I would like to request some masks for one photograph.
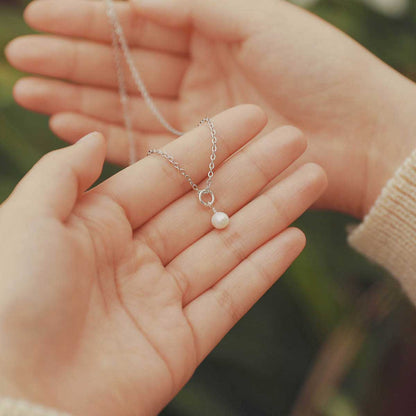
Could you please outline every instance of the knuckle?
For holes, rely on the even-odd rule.
[[[135,41],[135,45],[144,45],[147,37],[151,28],[151,24],[144,17],[132,14],[129,14],[127,28],[131,35]]]
[[[83,88],[79,88],[75,87],[72,91],[73,97],[72,97],[74,102],[78,104],[78,108],[81,113],[84,114],[89,114],[91,110],[88,91],[87,90]]]
[[[243,313],[237,305],[229,291],[225,289],[221,289],[213,288],[214,293],[215,297],[217,303],[226,314],[231,318],[232,322],[236,322],[241,319]]]
[[[68,61],[71,63],[67,66],[65,79],[66,78],[72,80],[76,79],[77,75],[79,71],[79,66],[81,50],[80,51],[81,46],[77,43],[74,41],[70,43],[68,43],[68,48],[70,52],[71,59]]]
[[[186,303],[185,299],[190,295],[190,287],[189,280],[185,273],[178,268],[176,267],[171,267],[169,271],[169,272],[176,284],[180,292],[182,298]]]
[[[279,223],[288,224],[291,222],[290,216],[286,209],[285,209],[283,201],[278,197],[273,197],[270,193],[266,193],[261,195],[267,200],[275,214],[274,217],[278,219],[279,219]]]
[[[250,260],[251,266],[254,272],[257,277],[265,282],[267,286],[271,286],[275,281],[277,276],[273,273],[271,271],[258,261]]]
[[[220,238],[223,245],[227,251],[231,253],[235,260],[239,263],[244,260],[247,256],[246,251],[242,243],[243,239],[241,235],[238,231],[234,231],[224,230],[218,234]]]
[[[164,160],[158,160],[158,164],[163,176],[165,180],[167,180],[176,186],[178,185],[178,181],[180,181],[180,185],[179,185],[183,191],[185,191],[189,185],[188,185],[186,181],[182,176],[178,175],[178,171],[174,169],[172,169],[172,166]]]
[[[97,5],[93,3],[89,3],[91,7],[85,9],[84,20],[86,24],[85,26],[86,30],[86,33],[91,36],[91,34],[93,34],[99,31],[100,27],[99,22],[99,14]]]
[[[71,150],[71,146],[66,148],[55,150],[44,155],[36,164],[33,169],[33,171],[40,175],[52,177],[59,177],[61,183],[74,184],[78,190],[81,189],[80,177],[73,163],[68,159],[63,156],[68,155],[68,150]]]
[[[255,145],[254,148],[250,147],[244,148],[243,153],[246,160],[246,164],[254,171],[258,172],[262,183],[268,183],[274,177],[273,173],[266,163],[263,163],[265,159],[268,155],[257,151]]]
[[[145,243],[151,249],[156,252],[162,263],[162,264],[166,264],[168,260],[167,258],[168,256],[169,248],[167,245],[167,241],[166,237],[160,228],[157,224],[157,221],[152,221],[144,226],[136,236]]]

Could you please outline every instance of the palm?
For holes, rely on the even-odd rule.
[[[0,327],[7,338],[0,336],[1,362],[0,394],[23,397],[72,412],[91,416],[155,414],[179,391],[198,365],[227,332],[285,270],[303,248],[303,236],[296,230],[286,229],[319,195],[325,186],[325,174],[315,165],[306,165],[260,196],[259,192],[301,155],[305,148],[305,141],[297,129],[285,126],[236,152],[255,137],[266,124],[264,113],[254,106],[239,106],[213,118],[218,134],[217,166],[213,186],[220,208],[231,216],[230,227],[221,231],[211,229],[209,212],[200,206],[189,186],[163,159],[153,156],[142,160],[89,191],[84,192],[100,174],[106,150],[102,139],[96,134],[74,146],[56,152],[39,163],[0,209],[0,232],[17,237],[0,243],[0,262],[2,269],[0,284]],[[205,127],[199,127],[167,145],[165,150],[180,160],[197,184],[205,178],[209,152]],[[17,386],[5,388],[4,383],[16,380]],[[28,211],[27,200],[34,201]]]
[[[361,67],[375,67],[369,72],[374,79],[379,71],[384,79],[388,76],[370,54],[350,39],[324,23],[289,8],[289,14],[293,14],[293,21],[298,17],[297,27],[312,25],[315,30],[313,42],[306,35],[299,39],[295,28],[290,28],[294,33],[283,32],[284,28],[276,27],[272,29],[265,27],[263,31],[240,43],[227,43],[192,31],[190,41],[190,59],[178,92],[180,103],[178,121],[180,128],[186,130],[192,126],[201,114],[215,113],[229,106],[245,103],[255,103],[267,112],[269,120],[268,130],[289,123],[300,127],[308,138],[310,145],[306,154],[299,162],[314,161],[324,167],[330,179],[329,188],[318,203],[319,207],[335,209],[360,216],[365,204],[365,184],[362,179],[368,172],[369,167],[366,155],[373,144],[372,138],[383,113],[376,103],[368,100],[368,84],[370,80],[361,74]],[[354,193],[349,192],[349,183],[354,183]],[[344,195],[339,195],[338,189],[344,189]],[[346,56],[352,65],[345,65]],[[277,26],[281,23],[274,17]]]
[[[105,198],[101,201],[85,199],[76,210],[75,215],[68,220],[69,228],[63,233],[51,230],[50,232],[61,235],[50,254],[51,258],[61,258],[63,252],[68,254],[49,271],[51,280],[58,275],[68,283],[54,301],[55,305],[66,305],[66,336],[57,337],[61,332],[60,328],[51,328],[47,335],[51,339],[59,339],[60,343],[49,343],[49,351],[43,351],[49,360],[49,364],[63,376],[58,384],[43,386],[52,397],[63,394],[67,388],[71,391],[70,400],[84,407],[85,414],[93,414],[84,398],[90,398],[99,392],[103,393],[98,414],[133,414],[135,409],[142,409],[143,413],[154,414],[159,410],[153,403],[160,401],[165,402],[187,381],[197,363],[191,327],[183,312],[182,295],[174,279],[165,269],[158,256],[146,244],[132,238],[132,232],[130,224],[120,207]],[[129,386],[146,386],[146,392],[138,388],[132,400]],[[104,393],[113,388],[118,389],[121,397],[116,398]],[[69,264],[77,264],[77,274],[64,266]],[[121,386],[114,386],[116,380],[121,380]],[[75,296],[68,306],[68,301],[75,292]],[[67,356],[62,358],[62,350]],[[98,410],[95,403],[94,412]]]
[[[25,374],[36,374],[36,381],[24,387],[29,389],[25,394],[30,398],[36,385],[33,400],[66,409],[77,414],[99,415],[132,414],[156,414],[160,409],[161,403],[167,403],[188,379],[201,358],[197,357],[191,327],[185,316],[182,303],[182,294],[172,275],[166,271],[159,257],[148,245],[133,237],[132,228],[122,208],[109,198],[101,196],[84,196],[63,225],[54,218],[35,220],[18,225],[11,223],[10,235],[17,235],[23,238],[15,243],[27,253],[33,266],[29,274],[23,269],[25,279],[30,278],[18,297],[25,300],[25,309],[18,303],[14,308],[14,317],[23,322],[27,310],[30,314],[30,327],[41,327],[35,335],[25,328],[24,343],[13,342],[11,355],[7,355],[7,347],[3,349],[5,362],[22,362]],[[7,264],[7,251],[11,247],[2,247],[3,264]],[[14,298],[4,289],[5,305]],[[36,235],[40,229],[42,234],[35,239],[27,239],[27,235]],[[53,403],[55,397],[65,397],[64,401]],[[47,269],[44,263],[45,252],[49,259]],[[34,298],[32,285],[38,288]],[[0,327],[5,318],[0,315]],[[27,351],[27,344],[31,344],[31,352]],[[99,397],[99,404],[95,403],[94,397]]]

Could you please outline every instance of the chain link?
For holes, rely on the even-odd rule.
[[[122,56],[116,31],[113,26],[111,33],[112,37],[112,42],[115,64],[116,62],[116,73],[118,81],[120,101],[123,115],[124,122],[126,129],[129,148],[129,161],[130,165],[136,162],[137,159],[136,144],[134,139],[132,123],[129,107],[129,99],[126,88],[126,75],[123,66],[120,64],[122,60]],[[117,19],[113,5],[110,0],[111,7],[107,6],[107,14],[110,20],[110,22],[114,27]]]
[[[217,148],[217,141],[216,131],[212,120],[208,118],[204,118],[199,124],[200,125],[207,124],[210,130],[212,147],[211,148],[210,163],[209,165],[208,178],[206,186],[203,190],[206,194],[211,193],[210,190],[211,185],[214,174],[216,156]],[[173,156],[169,154],[158,149],[150,149],[147,154],[148,156],[153,154],[157,154],[161,156],[167,160],[189,183],[194,191],[201,192],[201,190],[196,183],[194,183],[191,177]]]
[[[140,73],[135,66],[124,32],[119,20],[113,0],[105,0],[107,16],[110,22],[116,72],[119,88],[120,101],[129,144],[129,154],[130,164],[136,163],[136,144],[133,132],[132,122],[129,105],[129,98],[126,85],[127,78],[123,60],[123,57],[134,82],[144,101],[149,109],[167,131],[179,137],[184,133],[176,129],[167,121],[158,108],[144,83]],[[156,154],[167,160],[189,183],[194,191],[198,192],[198,198],[200,203],[204,206],[211,209],[213,213],[211,221],[212,225],[218,229],[223,229],[228,226],[229,218],[224,212],[217,212],[214,206],[215,198],[214,194],[211,188],[214,173],[217,149],[217,134],[212,120],[208,118],[204,118],[198,125],[208,124],[211,136],[211,153],[206,184],[206,188],[200,189],[187,172],[173,156],[158,149],[150,149],[146,155]]]
[[[184,133],[176,129],[166,120],[156,105],[153,99],[149,93],[139,71],[135,66],[125,35],[117,14],[113,0],[105,0],[107,8],[107,16],[109,20],[112,31],[112,42],[119,89],[120,100],[129,144],[129,153],[130,165],[136,161],[136,146],[133,133],[132,123],[129,106],[129,99],[126,84],[126,75],[122,60],[124,58],[134,82],[149,109],[166,129],[177,136],[181,136]],[[212,120],[208,118],[204,118],[198,125],[207,124],[210,130],[212,147],[211,145],[211,151],[207,182],[205,188],[201,190],[182,166],[175,160],[173,156],[158,149],[152,149],[148,151],[147,155],[156,154],[164,158],[188,181],[193,190],[200,193],[199,198],[202,204],[211,207],[215,213],[215,208],[213,208],[214,196],[210,188],[213,180],[217,148],[217,134]],[[203,195],[211,195],[211,202],[207,203],[202,199]]]
[[[119,91],[123,114],[129,142],[130,152],[130,163],[136,162],[136,155],[134,137],[128,103],[128,95],[126,85],[126,75],[123,67],[122,58],[123,56],[136,86],[143,98],[147,106],[154,115],[165,128],[174,135],[180,136],[184,133],[176,129],[168,122],[157,107],[146,86],[139,71],[135,66],[125,35],[117,14],[113,0],[105,0],[106,4],[106,10],[112,31],[112,41],[114,52],[114,56],[119,87]]]

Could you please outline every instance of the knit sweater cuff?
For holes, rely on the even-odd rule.
[[[50,409],[40,406],[21,400],[17,400],[6,398],[0,398],[0,416],[70,416],[69,414]]]
[[[387,184],[363,222],[350,233],[348,240],[351,246],[389,271],[398,279],[412,301],[416,304],[416,150],[396,172],[394,176]]]

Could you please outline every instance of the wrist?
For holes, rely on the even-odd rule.
[[[390,68],[384,68],[388,71],[381,72],[378,84],[378,100],[375,104],[373,110],[376,115],[376,124],[373,130],[367,157],[367,185],[363,194],[360,217],[364,217],[368,213],[388,181],[416,147],[416,84]]]

